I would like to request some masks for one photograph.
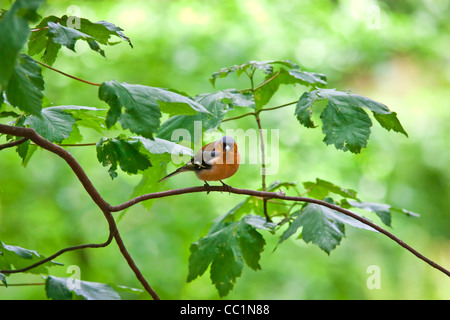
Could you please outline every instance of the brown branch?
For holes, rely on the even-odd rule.
[[[47,68],[59,73],[68,77],[84,83],[89,84],[95,86],[101,86],[101,84],[88,81],[71,75],[59,70],[48,65],[40,61],[36,60],[33,60],[37,63]]]
[[[61,250],[50,256],[24,268],[19,269],[7,270],[0,270],[0,273],[6,274],[19,273],[25,272],[32,269],[52,260],[61,255],[67,252],[77,250],[89,248],[99,248],[108,246],[111,242],[113,238],[114,234],[110,227],[110,233],[107,240],[105,242],[97,244],[94,243],[90,244],[85,244],[74,246],[68,247]]]
[[[81,167],[75,159],[64,149],[40,137],[33,129],[20,127],[16,127],[0,124],[0,133],[4,133],[19,136],[25,137],[47,150],[58,155],[66,161],[72,169],[88,193],[96,204],[101,208],[110,224],[110,230],[115,230],[109,234],[114,234],[114,237],[122,253],[139,280],[154,299],[158,298],[154,290],[150,287],[129,255],[118,232],[117,227],[111,213],[121,211],[138,203],[147,200],[191,193],[206,192],[227,192],[235,194],[240,194],[258,197],[262,197],[266,199],[278,199],[290,201],[313,203],[335,210],[353,218],[383,234],[431,266],[450,277],[450,272],[443,267],[432,261],[404,242],[386,230],[366,219],[348,210],[321,200],[296,196],[288,196],[281,192],[272,192],[241,189],[225,186],[211,186],[207,187],[203,186],[172,190],[152,193],[139,196],[119,205],[112,206],[102,198],[90,181]]]
[[[128,263],[138,279],[150,295],[155,299],[160,299],[156,293],[151,287],[142,275],[126,249],[124,244],[120,236],[114,219],[109,209],[111,206],[100,195],[82,168],[72,155],[63,148],[46,140],[39,135],[31,128],[17,127],[0,124],[0,133],[3,133],[27,138],[41,147],[59,156],[65,160],[82,184],[84,188],[104,214],[110,226],[110,238],[112,234],[122,254]],[[52,259],[62,253],[80,248],[80,246],[76,246],[61,250],[47,259]],[[45,263],[50,260],[43,261],[45,262],[40,261],[39,264]]]
[[[112,212],[120,211],[146,200],[192,193],[205,192],[227,192],[235,194],[239,194],[265,198],[268,199],[278,199],[292,201],[312,203],[327,207],[342,213],[355,219],[366,225],[371,227],[380,233],[388,237],[423,261],[447,275],[450,276],[450,271],[446,269],[424,256],[401,240],[386,230],[366,219],[348,210],[333,204],[320,200],[298,196],[288,196],[281,192],[272,192],[241,189],[225,186],[211,186],[207,187],[203,186],[199,186],[158,192],[142,195],[132,199],[120,205],[109,207]]]
[[[19,145],[27,141],[29,139],[27,138],[23,138],[18,140],[6,143],[0,145],[0,150],[1,150],[12,147]]]

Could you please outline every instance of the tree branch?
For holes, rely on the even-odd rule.
[[[235,194],[239,194],[260,197],[267,199],[278,199],[290,201],[313,203],[335,210],[355,219],[364,224],[371,227],[380,233],[388,237],[404,248],[412,253],[417,257],[450,277],[450,271],[437,264],[424,256],[391,233],[370,221],[348,210],[333,204],[321,200],[297,196],[288,196],[281,192],[272,192],[243,189],[225,186],[210,186],[208,187],[203,186],[193,187],[158,192],[142,195],[132,199],[120,205],[109,207],[112,212],[121,211],[138,203],[146,200],[166,197],[184,194],[203,192],[227,192]]]
[[[150,287],[129,255],[118,232],[117,227],[111,213],[121,211],[138,203],[147,200],[191,193],[206,192],[227,192],[235,194],[240,194],[271,199],[278,199],[290,201],[313,203],[335,210],[353,218],[371,227],[382,234],[388,237],[423,261],[450,277],[450,271],[439,265],[426,257],[391,233],[368,220],[348,210],[321,200],[297,196],[288,196],[280,192],[272,192],[241,189],[225,186],[211,186],[207,187],[201,186],[152,193],[139,196],[119,205],[112,206],[102,198],[89,179],[82,168],[69,152],[59,146],[48,141],[41,137],[31,128],[16,127],[0,124],[0,133],[3,133],[27,138],[43,148],[58,155],[66,161],[72,169],[88,193],[96,204],[101,208],[107,219],[110,226],[110,238],[112,233],[123,255],[139,280],[150,294],[156,299],[160,299],[151,287]],[[58,255],[68,251],[67,248],[57,253]],[[54,259],[55,255],[46,259]]]
[[[5,143],[0,145],[0,150],[1,150],[12,147],[19,145],[27,141],[29,139],[27,138],[23,138],[15,141]]]
[[[110,236],[105,244],[108,245],[111,241],[111,237],[114,237],[121,252],[138,279],[150,295],[155,299],[160,299],[156,293],[151,287],[143,276],[127,251],[118,231],[115,221],[109,209],[111,205],[105,201],[93,185],[82,168],[72,155],[63,148],[46,140],[39,135],[31,128],[17,127],[0,124],[0,133],[4,133],[12,135],[19,136],[30,139],[33,142],[43,148],[63,158],[68,164],[92,199],[102,211],[110,226]],[[43,262],[41,261],[34,265],[26,268],[28,270],[48,261],[65,252],[73,250],[80,249],[87,247],[98,247],[99,245],[92,244],[90,245],[84,245],[66,248],[61,250],[48,258]]]

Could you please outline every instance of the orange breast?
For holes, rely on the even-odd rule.
[[[214,163],[210,169],[204,169],[196,172],[197,177],[201,180],[206,181],[219,181],[230,177],[236,173],[239,167],[240,160],[240,156],[237,152],[232,155],[227,155],[232,157],[232,161],[227,161],[227,157],[224,155],[223,159],[220,159],[219,163]]]

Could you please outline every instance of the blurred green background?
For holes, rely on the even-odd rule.
[[[450,269],[450,115],[448,97],[450,90],[450,24],[450,1],[287,1],[71,1],[51,0],[38,12],[42,15],[78,15],[92,21],[107,20],[121,27],[134,45],[133,50],[125,42],[105,49],[106,59],[90,50],[86,43],[77,42],[76,54],[63,47],[54,66],[70,74],[95,82],[112,80],[177,89],[192,95],[214,91],[207,78],[220,68],[253,60],[290,59],[309,71],[324,73],[328,76],[329,88],[351,91],[384,103],[397,113],[409,137],[386,131],[374,122],[368,147],[357,155],[340,151],[324,144],[320,128],[314,130],[301,127],[293,115],[294,106],[262,114],[262,125],[268,129],[280,129],[280,169],[269,181],[311,181],[318,177],[358,191],[361,200],[386,203],[420,213],[421,218],[408,218],[399,214],[393,216],[393,233],[429,258]],[[278,239],[263,231],[267,244],[261,258],[262,270],[255,272],[247,267],[226,299],[450,299],[450,281],[448,277],[424,263],[385,236],[347,227],[345,239],[329,257],[317,247],[291,238],[273,251]],[[8,244],[21,246],[49,255],[64,247],[88,242],[103,242],[107,236],[107,223],[64,161],[46,151],[38,150],[26,168],[22,167],[14,148],[0,151],[0,240]],[[243,198],[239,195],[217,194],[192,194],[157,200],[148,212],[142,205],[133,206],[118,224],[125,244],[146,278],[163,299],[219,299],[208,273],[190,283],[186,283],[190,244],[201,237],[214,219],[228,211]],[[66,265],[50,269],[54,276],[68,277],[66,266],[80,265],[82,280],[110,283],[142,288],[113,243],[104,249],[89,249],[65,254],[56,260]],[[104,197],[112,205],[127,201],[141,177],[121,173],[114,181],[96,159],[95,147],[69,148]],[[44,70],[47,98],[56,105],[72,104],[106,108],[106,104],[97,99],[97,88],[67,78],[50,70]],[[256,189],[260,187],[259,165],[243,164],[237,175],[226,181],[234,187]],[[43,286],[0,287],[0,299],[45,299]],[[281,89],[269,106],[295,101],[306,88],[286,87]],[[193,174],[170,179],[162,188],[169,189],[199,185]],[[367,267],[377,265],[381,272],[381,289],[369,289]],[[217,81],[217,88],[248,87],[248,81],[231,76]],[[254,119],[248,118],[226,122],[222,128],[256,128]],[[40,276],[26,274],[10,276],[9,283],[43,282]],[[83,134],[88,142],[96,142],[101,137],[87,130]],[[1,0],[0,8],[10,8],[10,1]],[[147,299],[147,295],[124,297]],[[239,115],[245,111],[238,110],[228,116]],[[375,216],[367,216],[381,224]]]

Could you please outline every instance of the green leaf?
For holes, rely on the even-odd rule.
[[[220,125],[226,113],[236,107],[246,107],[255,108],[253,97],[251,94],[241,93],[234,89],[229,89],[211,93],[203,94],[199,95],[194,98],[197,102],[204,106],[211,114],[207,119],[204,124],[205,131],[212,131],[217,129]]]
[[[101,109],[93,107],[84,106],[68,105],[63,105],[61,106],[55,106],[44,108],[47,110],[61,110],[71,115],[76,122],[77,126],[80,126],[92,129],[96,131],[102,135],[106,128],[104,123],[106,119],[102,116],[101,116],[106,109]]]
[[[44,85],[44,81],[42,77],[40,66],[30,57],[20,53],[17,60],[13,63],[14,67],[12,73],[5,91],[8,101],[12,106],[16,107],[25,112],[35,115],[40,115],[42,104]]]
[[[17,146],[16,150],[21,158],[22,158],[22,166],[26,167],[31,158],[35,152],[38,148],[38,146],[36,145],[31,145],[30,141],[29,140]]]
[[[72,299],[73,293],[85,300],[120,300],[120,297],[116,291],[108,284],[85,281],[76,279],[55,277],[50,275],[46,280],[46,294],[49,299],[58,300],[68,300]]]
[[[194,97],[194,100],[205,108],[207,112],[200,112],[197,114],[192,116],[188,115],[178,115],[170,118],[162,124],[160,129],[158,132],[158,137],[168,140],[172,140],[172,135],[174,131],[181,128],[186,130],[190,133],[191,141],[192,142],[196,130],[195,126],[195,122],[201,123],[202,127],[201,126],[202,131],[212,131],[217,129],[223,120],[226,113],[236,107],[244,107],[255,108],[252,94],[241,93],[234,89],[229,89],[211,93],[202,94]]]
[[[21,269],[29,266],[45,258],[35,251],[23,248],[18,246],[8,245],[0,241],[0,270],[11,270],[13,266],[16,269]],[[53,261],[49,261],[35,268],[33,268],[25,272],[36,274],[48,274],[48,268],[54,265],[62,265]]]
[[[407,135],[397,118],[396,113],[389,110],[389,108],[383,104],[362,96],[345,92],[337,91],[333,89],[317,89],[310,92],[304,93],[300,98],[295,111],[295,115],[301,124],[309,128],[315,127],[311,117],[313,104],[319,100],[328,99],[328,103],[320,116],[323,125],[322,130],[325,135],[324,143],[329,144],[334,144],[336,148],[345,151],[349,150],[354,153],[359,153],[362,148],[366,146],[370,133],[370,129],[372,122],[363,108],[367,108],[373,113],[376,120],[380,123],[382,127],[388,130],[393,130]]]
[[[212,282],[216,287],[221,297],[226,296],[233,288],[237,278],[241,275],[244,263],[254,270],[260,269],[259,261],[261,253],[265,244],[263,237],[256,231],[255,227],[248,223],[245,218],[235,222],[225,222],[226,214],[217,220],[211,228],[206,236],[202,238],[197,242],[192,244],[190,248],[191,254],[189,260],[189,272],[187,281],[191,281],[205,272],[209,265],[211,265],[210,274]]]
[[[28,125],[36,131],[40,135],[47,140],[54,142],[59,143],[68,138],[72,132],[75,121],[71,115],[59,109],[49,107],[51,108],[44,108],[40,116],[28,116],[24,124]]]
[[[296,233],[299,228],[302,227],[302,239],[307,243],[311,242],[316,245],[328,254],[338,246],[345,235],[345,224],[358,228],[370,231],[377,232],[376,230],[365,224],[351,217],[322,205],[309,203],[301,209],[293,213],[290,217],[294,219],[282,235],[279,242],[280,243],[284,241]],[[326,199],[326,201],[334,204],[330,199]]]
[[[270,74],[274,73],[273,65],[279,65],[290,68],[298,68],[298,66],[292,62],[288,60],[273,60],[269,61],[250,61],[241,65],[235,65],[228,67],[223,68],[218,71],[213,73],[209,79],[212,85],[215,86],[215,82],[217,78],[222,78],[226,77],[230,74],[235,73],[239,76],[243,73],[248,71],[248,74],[252,74],[256,69],[262,70],[261,71],[266,74]]]
[[[252,213],[259,215],[258,217],[265,221],[264,212],[264,207],[262,198],[257,197],[249,196],[239,203],[234,207],[227,213],[227,219],[234,221],[240,219],[242,216],[251,214]],[[283,188],[288,189],[296,186],[296,183],[292,182],[283,182],[278,180],[271,183],[266,189],[266,191],[271,192],[277,192]],[[267,203],[268,213],[277,213],[281,206],[284,202],[280,200],[276,203]],[[270,224],[265,225],[270,229],[275,226]],[[261,192],[262,188],[259,189]]]
[[[56,16],[51,15],[44,18],[34,27],[28,40],[27,46],[28,48],[28,54],[31,56],[38,54],[45,50],[48,45],[48,28],[47,23],[50,22],[57,23],[60,18]],[[53,40],[49,42],[54,43]],[[59,48],[61,46],[58,44]]]
[[[348,204],[353,207],[363,209],[367,211],[374,212],[381,220],[387,226],[391,227],[392,217],[391,219],[392,212],[399,212],[412,217],[418,217],[419,214],[409,211],[405,209],[395,208],[389,205],[385,204],[366,202],[348,201]]]
[[[327,144],[334,144],[335,147],[344,151],[348,150],[354,153],[359,153],[363,147],[366,147],[370,134],[370,127],[372,126],[372,122],[366,112],[360,107],[352,105],[348,105],[344,106],[336,104],[333,100],[329,100],[326,107],[320,116],[321,121],[323,122],[322,130],[325,135],[324,142]]]
[[[109,22],[101,21],[94,23],[87,19],[76,17],[72,17],[71,22],[68,21],[69,17],[65,15],[61,17],[49,16],[44,18],[34,29],[28,43],[28,51],[30,55],[35,55],[44,51],[42,58],[48,64],[53,64],[56,58],[58,52],[62,45],[74,51],[75,51],[75,45],[78,40],[85,40],[91,49],[105,56],[104,50],[100,47],[99,43],[105,45],[112,45],[116,43],[110,41],[111,36],[116,36],[128,42],[132,48],[131,40],[123,34],[122,29]]]
[[[99,89],[99,98],[109,104],[110,108],[106,117],[106,124],[109,129],[119,120],[125,130],[128,128],[133,132],[148,138],[152,138],[153,133],[155,133],[160,124],[161,111],[156,100],[149,95],[144,86],[138,85],[132,85],[125,83],[121,83],[114,80],[102,83]],[[126,109],[122,115],[122,107]]]
[[[407,132],[404,129],[397,117],[397,115],[394,111],[386,114],[377,113],[374,113],[374,116],[381,126],[389,131],[391,130],[404,134],[407,138],[408,136]]]
[[[46,279],[45,286],[46,294],[47,298],[55,300],[71,300],[73,296],[73,295],[72,291],[67,288],[67,281],[68,279],[50,276]]]
[[[175,143],[174,142],[158,138],[154,138],[153,140],[141,137],[134,137],[134,139],[141,141],[144,148],[149,152],[152,159],[157,159],[163,161],[170,161],[172,156],[182,156],[184,155],[189,156],[193,156],[193,150],[191,149]]]
[[[154,87],[144,87],[150,96],[159,102],[159,104],[161,111],[170,115],[170,116],[182,114],[191,115],[197,114],[199,112],[209,113],[202,104],[200,104],[190,98],[176,92],[166,89]]]
[[[47,24],[49,33],[51,38],[52,38],[53,42],[57,43],[66,47],[75,52],[75,44],[77,40],[81,39],[87,41],[93,41],[93,38],[88,35],[73,28],[68,27],[64,26],[59,23],[48,22]]]
[[[302,227],[302,238],[307,243],[311,242],[316,245],[328,254],[340,244],[342,238],[345,234],[345,228],[342,222],[334,218],[334,212],[329,208],[315,204],[308,204],[301,210],[303,211],[294,214],[298,216],[281,237],[280,241],[286,239],[295,233],[299,227]]]
[[[139,170],[143,171],[152,166],[152,165],[146,154],[140,151],[142,145],[141,141],[122,137],[116,138],[101,138],[97,145],[97,160],[104,166],[110,166],[108,171],[112,179],[118,176],[116,171],[119,164],[121,170],[129,174],[136,174]]]
[[[357,192],[351,189],[346,189],[338,186],[330,182],[317,178],[316,177],[316,182],[304,182],[303,185],[307,190],[307,194],[312,197],[318,199],[323,199],[328,196],[330,192],[340,195],[345,198],[349,198],[357,200]]]
[[[312,107],[317,99],[318,99],[317,95],[313,92],[305,91],[302,95],[297,103],[296,108],[294,113],[298,120],[301,124],[308,128],[312,128],[316,127],[311,118],[312,114]]]
[[[210,81],[214,87],[217,78],[223,78],[235,72],[239,77],[242,73],[246,72],[251,79],[256,69],[261,70],[266,76],[263,82],[255,86],[254,99],[257,109],[260,109],[267,104],[273,95],[278,89],[281,84],[299,84],[314,87],[323,87],[327,85],[326,76],[322,74],[309,72],[301,70],[298,65],[288,60],[273,60],[269,61],[253,61],[240,65],[236,65],[224,68],[212,74]]]
[[[321,74],[313,73],[300,70],[298,66],[294,66],[293,69],[289,70],[282,68],[278,71],[270,74],[266,76],[265,80],[262,85],[258,85],[255,94],[255,101],[258,109],[260,109],[269,102],[269,101],[281,85],[285,85],[289,84],[293,85],[298,84],[306,86],[317,87],[321,87],[326,86],[326,77]]]
[[[152,138],[152,135],[158,130],[160,123],[161,111],[166,111],[170,113],[184,113],[195,114],[198,112],[204,112],[209,113],[204,107],[191,99],[174,92],[159,88],[122,83],[113,80],[102,83],[99,89],[99,98],[110,105],[110,109],[107,114],[106,119],[106,124],[108,129],[118,121],[119,121],[124,129],[128,129],[147,138]],[[122,114],[122,107],[126,110]]]
[[[130,200],[131,199],[144,194],[152,193],[160,191],[162,184],[157,182],[165,176],[166,164],[164,163],[160,163],[156,164],[142,172],[142,177],[139,183],[134,187],[133,191],[130,196]],[[140,202],[148,211],[152,206],[155,199],[148,199],[150,200]],[[128,208],[120,213],[118,220],[122,219],[128,210]]]
[[[204,113],[198,113],[197,115],[193,116],[178,115],[169,118],[163,123],[158,131],[157,136],[162,139],[171,140],[175,142],[179,142],[185,138],[191,143],[199,142],[202,136],[197,137],[195,133],[200,131],[203,133],[204,129],[204,125],[208,119],[208,115]],[[189,133],[189,137],[178,136],[176,137],[172,137],[175,130],[184,129]],[[196,121],[198,126],[196,128]]]
[[[28,22],[35,19],[38,16],[36,12],[39,6],[42,4],[43,0],[16,0],[9,10],[3,15],[0,21],[0,49],[0,91],[2,91],[7,85],[14,71],[16,64],[16,60],[19,52],[26,43],[30,31],[28,26]]]

